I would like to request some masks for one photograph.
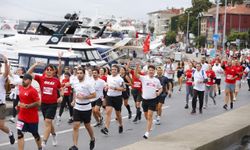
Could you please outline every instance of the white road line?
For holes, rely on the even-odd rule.
[[[68,130],[64,130],[56,132],[57,136],[58,135],[71,132],[74,130],[72,129],[66,129]],[[11,144],[8,142],[4,143],[2,143],[1,142],[0,147],[6,146]],[[32,137],[30,138],[25,138],[24,142],[25,140],[25,142],[34,140],[34,138]],[[171,107],[168,105],[164,106],[161,108],[164,109]],[[112,118],[111,122],[115,122],[117,120],[113,119]],[[128,118],[128,116],[123,116],[125,117],[121,117],[124,119]],[[85,127],[83,126],[81,126],[80,129],[85,129]],[[135,114],[131,115],[133,116],[137,115]],[[92,127],[94,124],[91,124]],[[16,142],[14,143],[17,143],[17,139]],[[43,137],[42,135],[41,137]]]

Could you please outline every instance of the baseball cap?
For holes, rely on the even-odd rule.
[[[23,79],[24,80],[28,79],[31,80],[32,80],[32,76],[29,74],[24,74]]]

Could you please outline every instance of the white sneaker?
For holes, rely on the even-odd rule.
[[[53,146],[57,146],[57,135],[52,135],[52,144]]]
[[[59,126],[61,123],[61,118],[62,117],[58,116],[57,117],[56,125]]]
[[[16,118],[12,117],[8,120],[12,123],[15,123],[15,119]]]
[[[42,150],[46,150],[46,145],[43,141],[41,145],[42,145]]]
[[[158,118],[155,123],[155,125],[160,125],[160,120]]]
[[[149,132],[146,132],[143,136],[143,138],[148,139],[149,135]]]

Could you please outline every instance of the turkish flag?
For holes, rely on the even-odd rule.
[[[144,40],[143,51],[146,55],[150,50],[150,36],[149,33],[146,37],[145,42]]]
[[[85,41],[90,47],[92,45],[90,39],[91,38],[87,38]]]
[[[140,33],[136,32],[136,38],[139,38],[139,34]]]

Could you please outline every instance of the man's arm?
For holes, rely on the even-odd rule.
[[[9,74],[10,70],[10,66],[9,66],[7,57],[3,55],[4,60],[5,70],[3,74],[4,77],[6,78]]]
[[[32,75],[33,79],[35,76],[33,73],[34,69],[38,66],[43,64],[41,63],[43,62],[37,62],[35,63],[31,66],[27,72],[28,74]]]
[[[140,64],[138,63],[137,62],[135,72],[135,76],[136,78],[140,78],[139,71]]]

